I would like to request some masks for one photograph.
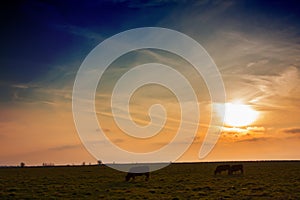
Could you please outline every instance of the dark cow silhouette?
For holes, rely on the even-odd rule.
[[[223,170],[224,171],[227,171],[229,175],[230,173],[230,165],[220,165],[218,166],[217,166],[214,172],[215,176],[217,174],[221,174]]]
[[[239,165],[232,165],[230,168],[230,173],[228,174],[233,174],[235,172],[240,172],[242,175],[244,171],[243,169],[243,165],[241,164],[237,164]]]
[[[148,181],[150,176],[149,167],[147,166],[137,166],[139,167],[134,167],[130,168],[130,169],[126,176],[125,175],[125,180],[128,181],[130,181],[130,179],[135,180],[136,175],[137,176],[141,176],[145,175],[145,180]]]

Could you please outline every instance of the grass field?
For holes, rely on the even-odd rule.
[[[224,163],[198,163],[172,164],[165,168],[151,173],[149,182],[144,181],[144,177],[137,177],[135,181],[125,182],[124,178],[126,173],[117,171],[104,166],[52,167],[0,168],[0,199],[300,199],[300,162],[243,162],[245,173],[244,175],[212,175],[216,166]]]

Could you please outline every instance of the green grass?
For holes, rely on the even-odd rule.
[[[126,173],[121,172],[102,166],[62,167],[54,167],[36,168],[32,167],[18,168],[0,168],[0,199],[300,199],[300,162],[277,162],[244,162],[245,175],[233,175],[229,176],[225,174],[214,176],[213,172],[216,166],[224,163],[197,163],[173,164],[163,169],[151,173],[149,182],[144,181],[144,177],[136,177],[136,180],[132,182],[125,182],[124,178]]]

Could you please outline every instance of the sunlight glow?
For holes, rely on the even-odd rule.
[[[254,122],[257,118],[259,113],[253,109],[248,105],[237,103],[226,103],[225,106],[226,111],[225,114],[225,118],[224,122],[225,124],[230,126],[237,127],[245,126],[249,125]]]

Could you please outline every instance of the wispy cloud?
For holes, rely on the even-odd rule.
[[[234,2],[232,1],[202,1],[202,3],[197,4],[200,6],[210,4],[212,8],[213,9],[206,10],[198,15],[199,16],[201,21],[206,22],[214,20],[214,18],[219,17],[219,16],[233,5],[234,5]],[[201,2],[200,0],[199,2]]]
[[[165,5],[177,3],[181,2],[182,1],[174,0],[154,0],[150,1],[136,0],[114,0],[115,3],[121,3],[125,4],[128,8],[139,8],[156,7],[165,6]]]
[[[92,29],[87,29],[79,26],[71,25],[56,25],[56,28],[67,32],[74,35],[83,37],[87,39],[90,39],[95,40],[100,42],[101,41],[105,39],[101,34],[95,31],[90,30]]]
[[[26,84],[14,84],[10,86],[14,88],[24,89],[28,89],[30,86]]]
[[[249,131],[258,132],[264,132],[267,130],[263,127],[258,127],[254,126],[256,127],[249,127],[245,128]]]
[[[74,144],[70,145],[63,145],[49,148],[48,150],[53,151],[60,151],[67,150],[71,149],[82,148],[82,144]]]
[[[251,138],[239,140],[236,142],[243,142],[241,143],[248,142],[254,142],[267,141],[271,139],[272,139],[274,138],[262,137],[254,137],[252,138]]]
[[[54,106],[72,102],[71,101],[72,95],[72,88],[75,78],[76,73],[76,69],[75,64],[68,66],[57,66],[50,70],[45,74],[36,79],[26,83],[2,83],[2,87],[4,87],[10,94],[9,98],[11,103],[15,103],[22,104],[22,103],[29,104],[41,104]]]
[[[260,91],[264,93],[266,97],[277,95],[280,96],[286,96],[291,95],[291,92],[296,89],[300,89],[299,87],[300,83],[299,75],[299,71],[295,66],[291,66],[287,68],[283,71],[283,72],[277,75],[273,75],[269,76],[267,75],[257,76],[249,75],[248,77],[249,81],[253,83],[257,86]]]
[[[261,137],[266,134],[266,128],[264,127],[259,127],[253,126],[255,127],[248,126],[250,127],[223,127],[222,130],[222,136],[228,138],[234,138],[238,140],[242,140],[246,138],[250,138]]]
[[[259,105],[264,105],[266,109],[267,107],[280,108],[285,108],[289,107],[294,108],[298,106],[300,101],[299,97],[300,93],[300,83],[299,72],[298,68],[294,66],[290,66],[285,69],[280,73],[276,75],[259,75],[261,76],[248,75],[244,76],[245,80],[255,87],[261,93],[257,93],[256,97],[255,97],[249,102]]]
[[[294,127],[296,128],[291,128],[283,129],[282,132],[290,134],[300,134],[300,127]]]

